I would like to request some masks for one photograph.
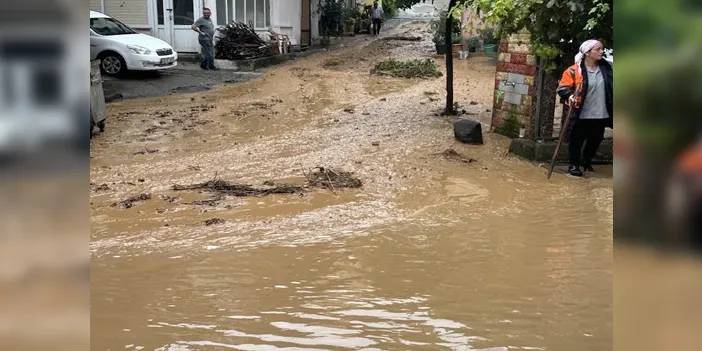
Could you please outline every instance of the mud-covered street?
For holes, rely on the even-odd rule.
[[[557,174],[547,182],[544,167],[507,154],[509,139],[489,132],[496,65],[484,56],[454,61],[456,100],[465,113],[455,118],[440,115],[445,103],[445,78],[407,79],[370,75],[370,68],[384,59],[432,58],[445,74],[443,58],[435,56],[427,19],[396,19],[380,37],[360,36],[346,39],[345,46],[268,69],[260,78],[196,93],[120,101],[108,105],[108,129],[91,143],[91,314],[92,350],[570,350],[606,350],[611,348],[612,254],[612,166],[602,166],[581,180]],[[266,189],[281,183],[304,189],[290,193],[241,196],[201,189],[174,190],[175,185],[191,185],[215,180]],[[306,178],[318,167],[348,172],[363,183],[361,187],[310,186]],[[451,124],[458,117],[482,121],[485,145],[468,146],[455,141]],[[422,36],[422,41],[384,40],[384,36]]]

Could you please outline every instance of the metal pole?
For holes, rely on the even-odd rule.
[[[564,140],[569,121],[573,110],[573,105],[571,104],[568,109],[568,111],[564,125],[561,128],[559,139],[557,144],[553,155],[551,160],[547,175],[547,179],[550,179],[558,157],[561,146]]]

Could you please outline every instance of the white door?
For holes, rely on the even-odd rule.
[[[192,31],[191,26],[197,18],[201,17],[201,2],[197,0],[155,0],[157,19],[156,31],[158,37],[167,42],[178,52],[199,52],[199,45],[196,32]]]

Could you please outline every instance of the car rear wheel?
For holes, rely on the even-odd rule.
[[[100,65],[102,72],[108,75],[113,76],[118,76],[123,74],[127,71],[126,63],[122,57],[118,54],[111,52],[103,54],[100,58],[102,60]]]

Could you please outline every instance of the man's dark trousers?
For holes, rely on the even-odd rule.
[[[201,46],[201,67],[205,69],[214,69],[214,50],[213,41],[208,39],[198,39]]]
[[[373,33],[374,35],[378,35],[381,27],[381,19],[373,19]]]

